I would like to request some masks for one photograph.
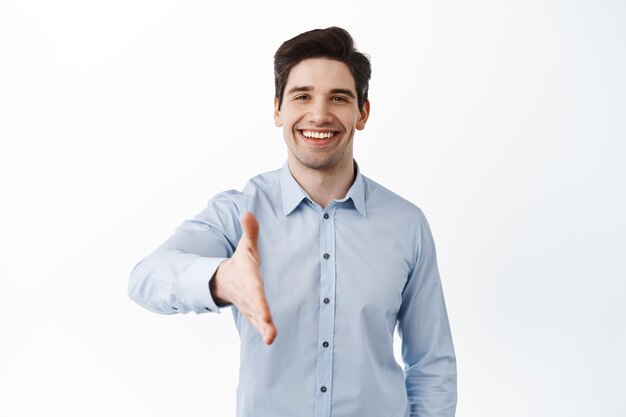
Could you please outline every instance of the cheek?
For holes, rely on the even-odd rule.
[[[350,110],[346,110],[348,111],[342,112],[339,116],[341,121],[344,126],[349,129],[353,128],[358,125],[358,122],[360,114]]]
[[[283,121],[283,126],[285,130],[291,131],[293,130],[294,126],[298,121],[299,120],[297,116],[292,114],[286,114],[288,115],[283,115],[282,119]]]
[[[287,141],[292,140],[292,139],[294,135],[294,129],[293,131],[294,126],[292,121],[283,119],[283,123],[282,127],[283,131],[283,136],[286,142]]]

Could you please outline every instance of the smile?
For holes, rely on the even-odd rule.
[[[327,132],[323,132],[306,130],[300,130],[301,134],[305,137],[308,138],[323,139],[327,139],[332,137],[338,132],[331,131]]]

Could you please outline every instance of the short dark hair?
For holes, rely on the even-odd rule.
[[[353,39],[347,31],[338,27],[330,27],[325,29],[316,29],[302,33],[293,38],[286,41],[279,47],[275,54],[274,59],[275,92],[279,111],[282,104],[284,91],[290,71],[296,65],[305,59],[325,57],[345,63],[350,69],[356,84],[358,106],[361,111],[368,96],[369,82],[371,75],[371,66],[368,56],[356,50]]]

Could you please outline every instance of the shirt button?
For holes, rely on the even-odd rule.
[[[325,393],[327,390],[328,389],[324,386],[323,386],[320,388],[321,392]]]
[[[326,253],[323,255],[324,259],[329,259],[330,257],[331,256],[327,253]]]
[[[330,303],[330,299],[328,298],[324,298],[323,302],[326,304],[329,304]]]
[[[324,219],[328,219],[329,217],[328,213],[325,213],[323,217]]]
[[[322,345],[324,346],[322,347],[326,347],[325,348],[329,346],[329,343],[326,341],[324,341]]]

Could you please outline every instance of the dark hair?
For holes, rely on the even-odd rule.
[[[371,65],[368,57],[362,53],[356,50],[353,39],[347,31],[338,27],[330,27],[325,29],[316,29],[305,32],[284,42],[275,53],[274,60],[275,92],[278,102],[279,111],[282,104],[284,91],[290,71],[294,66],[306,59],[324,57],[345,63],[350,69],[356,84],[358,106],[361,111],[365,102],[368,98],[369,81],[371,76]]]

